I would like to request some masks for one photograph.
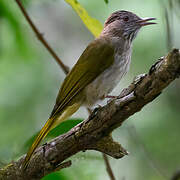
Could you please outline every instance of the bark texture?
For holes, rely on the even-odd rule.
[[[38,148],[34,154],[26,171],[21,170],[21,165],[25,157],[25,155],[21,157],[17,162],[13,162],[0,170],[0,180],[38,180],[50,173],[67,167],[71,165],[71,161],[63,162],[68,158],[80,151],[93,150],[99,151],[115,158],[118,159],[128,154],[128,153],[119,143],[114,141],[111,135],[112,131],[122,125],[122,124],[128,117],[141,110],[143,106],[154,100],[158,96],[161,94],[162,90],[170,84],[174,80],[180,76],[180,50],[174,49],[166,56],[161,58],[152,66],[147,74],[140,75],[133,81],[129,87],[124,89],[119,96],[119,97],[110,101],[103,107],[96,109],[89,117],[89,118],[76,126],[68,132],[54,139],[45,145]]]

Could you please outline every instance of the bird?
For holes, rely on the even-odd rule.
[[[59,124],[64,121],[77,111],[81,106],[91,107],[108,96],[108,95],[115,87],[120,81],[124,75],[128,72],[130,65],[131,61],[132,47],[132,43],[141,28],[148,25],[157,24],[151,21],[156,19],[154,18],[140,18],[135,14],[129,11],[121,10],[117,11],[112,13],[107,19],[104,24],[104,27],[102,31],[99,36],[88,45],[72,69],[67,75],[64,80],[57,95],[56,102],[48,120],[42,128],[27,153],[23,163],[23,168],[26,169],[33,154],[36,149],[40,143],[46,136],[50,130],[54,128]]]

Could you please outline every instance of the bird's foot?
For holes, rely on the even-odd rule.
[[[115,99],[119,97],[119,96],[118,96],[109,95],[105,96],[105,98]]]
[[[45,158],[46,148],[47,142],[46,142],[42,145],[43,149],[43,155]]]
[[[94,108],[93,111],[91,109],[91,113],[88,119],[89,119],[89,120],[94,118],[96,115],[98,111],[102,106],[98,104],[97,107]]]
[[[118,99],[120,97],[118,96],[108,95],[103,98],[108,98],[107,103],[109,103],[114,99]]]
[[[99,104],[97,104],[97,107],[95,107],[92,113],[95,114],[96,114],[99,109],[103,107]]]

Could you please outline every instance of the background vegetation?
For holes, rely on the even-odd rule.
[[[0,163],[3,164],[16,159],[26,152],[29,140],[32,136],[38,132],[48,117],[53,107],[58,90],[65,76],[60,68],[37,39],[22,15],[15,1],[0,0],[0,5],[0,115]],[[179,111],[180,105],[180,81],[177,80],[157,99],[131,118],[120,128],[115,131],[113,135],[117,141],[121,142],[130,153],[130,155],[120,160],[110,159],[113,171],[117,179],[138,180],[159,180],[168,179],[180,166],[180,115]],[[134,44],[131,68],[129,73],[112,93],[114,95],[118,94],[122,88],[126,87],[136,75],[147,72],[151,65],[160,57],[166,54],[169,48],[173,47],[180,48],[180,44],[179,1],[135,0],[131,1],[123,0],[109,0],[108,4],[101,0],[79,0],[80,4],[84,7],[91,16],[97,19],[102,23],[113,12],[117,10],[123,9],[131,11],[142,17],[156,17],[158,24],[155,26],[148,26],[141,31]],[[32,1],[22,0],[34,22],[54,49],[68,66],[72,67],[87,45],[94,37],[84,25],[79,17],[65,1],[61,0],[44,1],[30,0]],[[72,166],[57,173],[52,174],[42,179],[82,180],[108,180],[109,178],[106,172],[104,162],[100,153],[88,151],[84,153],[80,153],[72,157]],[[77,123],[83,118],[87,118],[87,111],[82,107],[81,110],[72,117],[77,119],[73,122]],[[57,135],[57,130],[51,136]],[[72,126],[71,120],[68,126]],[[63,129],[67,128],[67,124]]]

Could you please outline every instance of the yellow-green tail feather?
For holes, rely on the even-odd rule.
[[[26,169],[28,165],[29,161],[35,150],[42,140],[44,139],[51,129],[52,129],[65,120],[78,110],[81,105],[80,101],[79,103],[74,103],[73,105],[69,106],[63,111],[62,112],[59,116],[60,117],[54,116],[48,119],[46,123],[41,130],[33,143],[28,152],[23,163],[23,169]]]
[[[52,123],[53,125],[54,118],[49,118],[51,119],[48,119],[46,123],[41,130],[33,143],[28,152],[25,158],[23,165],[23,169],[26,169],[28,165],[30,159],[35,150],[40,143],[46,136],[51,129]]]

